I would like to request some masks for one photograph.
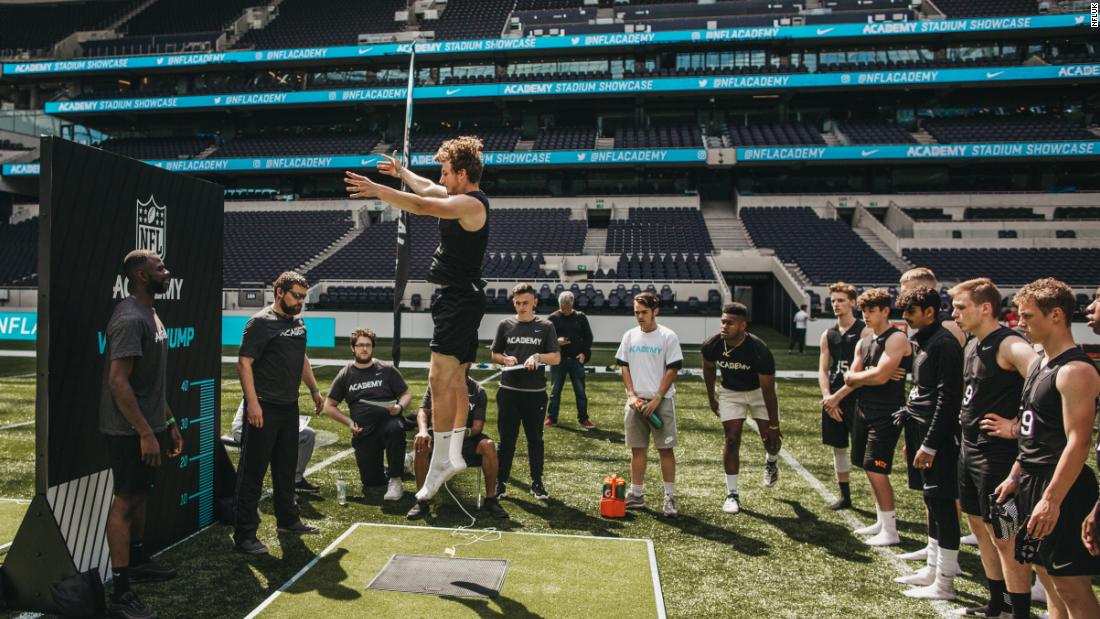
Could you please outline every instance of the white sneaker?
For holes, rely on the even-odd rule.
[[[882,530],[882,526],[881,522],[877,521],[872,524],[855,530],[852,532],[857,535],[874,535],[878,534]]]
[[[1031,599],[1033,603],[1038,603],[1047,604],[1047,593],[1040,580],[1036,578],[1031,591]]]
[[[929,600],[955,600],[956,594],[954,583],[954,576],[941,575],[937,575],[933,583],[929,585],[908,590],[903,594],[911,598]]]
[[[400,477],[389,478],[387,491],[383,497],[385,501],[397,501],[401,499],[403,495],[402,482]]]
[[[973,546],[977,546],[978,542],[977,538],[975,534],[972,533],[960,538],[960,543]]]
[[[736,514],[740,512],[739,497],[738,493],[730,493],[725,500],[722,508],[725,513],[732,514]]]
[[[889,532],[885,530],[881,530],[869,539],[865,540],[865,544],[872,546],[890,546],[900,544],[900,538],[896,532]]]
[[[935,566],[927,565],[918,570],[913,574],[897,577],[893,579],[896,583],[916,586],[921,587],[931,585],[936,581],[936,570]]]
[[[674,496],[666,494],[664,497],[663,512],[666,517],[674,518],[678,516]]]
[[[914,551],[898,555],[898,558],[907,561],[919,561],[923,562],[927,560],[929,550],[927,545],[915,551]]]

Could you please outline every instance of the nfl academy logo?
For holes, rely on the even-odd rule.
[[[136,200],[136,248],[154,251],[163,259],[166,252],[166,206],[157,205],[154,195],[150,195],[147,201]]]

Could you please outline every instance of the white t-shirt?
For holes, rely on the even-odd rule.
[[[616,354],[616,359],[624,361],[628,364],[635,392],[638,397],[648,399],[655,396],[660,387],[661,381],[668,365],[683,360],[683,356],[678,337],[672,330],[659,324],[656,329],[647,333],[643,332],[640,327],[635,327],[625,333]],[[669,399],[675,395],[674,385],[664,396]]]
[[[793,320],[797,329],[806,329],[809,316],[805,311],[799,310],[794,316]]]

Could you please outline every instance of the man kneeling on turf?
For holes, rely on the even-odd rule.
[[[499,463],[494,441],[482,432],[487,408],[487,394],[480,384],[466,376],[469,406],[466,435],[464,439],[461,452],[467,466],[481,466],[485,476],[485,485],[489,494],[484,501],[483,509],[495,517],[507,518],[507,513],[501,506],[495,492]],[[421,488],[426,477],[432,453],[432,396],[430,385],[425,394],[417,414],[418,433],[414,440],[414,465],[417,488]],[[406,516],[409,520],[425,518],[430,512],[430,501],[418,500]]]

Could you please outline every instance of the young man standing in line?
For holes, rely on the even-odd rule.
[[[829,288],[831,306],[838,323],[821,335],[818,380],[823,400],[827,399],[844,386],[844,373],[850,369],[859,341],[872,332],[863,321],[855,317],[854,313],[857,291],[854,286],[839,281]],[[834,469],[841,497],[828,507],[832,510],[850,509],[852,505],[851,500],[849,476],[851,462],[849,447],[854,422],[856,396],[849,396],[840,401],[836,409],[822,408],[822,443],[833,448]]]
[[[645,508],[644,485],[649,439],[652,434],[659,456],[664,489],[663,514],[668,517],[678,516],[675,500],[675,461],[674,450],[677,439],[674,397],[676,380],[683,361],[683,356],[677,335],[670,329],[657,323],[660,301],[656,294],[645,291],[634,298],[634,314],[638,325],[625,333],[616,354],[617,363],[621,368],[627,399],[624,411],[625,441],[631,452],[631,488],[626,497],[626,508]]]

